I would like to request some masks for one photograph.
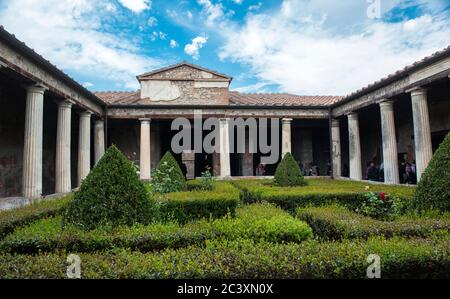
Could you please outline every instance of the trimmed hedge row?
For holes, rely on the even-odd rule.
[[[425,240],[394,238],[388,240],[378,237],[363,241],[323,242],[309,241],[298,244],[288,244],[258,243],[248,240],[237,240],[229,242],[222,240],[208,241],[205,248],[193,246],[180,249],[168,249],[161,252],[144,253],[121,250],[92,254],[80,254],[82,278],[120,279],[129,278],[139,279],[172,278],[180,279],[199,278],[267,279],[286,278],[294,279],[305,278],[365,278],[368,265],[367,258],[370,254],[379,254],[381,261],[381,278],[450,278],[449,239],[444,237]],[[0,278],[66,278],[67,265],[66,260],[68,253],[59,252],[57,253],[30,255],[0,255]]]
[[[305,192],[299,188],[288,188],[272,187],[262,184],[258,185],[252,182],[248,186],[244,186],[238,183],[234,185],[240,189],[240,200],[244,203],[251,203],[268,202],[278,206],[292,213],[299,207],[315,206],[330,205],[328,204],[338,203],[352,210],[355,210],[361,206],[366,200],[365,193],[361,192],[335,191],[331,193],[326,191],[315,190],[310,192]],[[411,197],[402,195],[398,195],[396,196],[405,202],[411,202]]]
[[[206,239],[223,238],[230,240],[242,238],[271,242],[300,242],[312,237],[312,229],[305,223],[295,218],[283,211],[275,207],[267,205],[253,205],[240,208],[237,217],[233,219],[227,217],[209,222],[205,220],[191,223],[181,227],[175,223],[161,224],[154,224],[147,226],[121,227],[116,229],[98,229],[90,231],[84,231],[73,227],[62,229],[60,217],[41,220],[27,227],[18,230],[0,242],[0,251],[15,253],[36,253],[40,251],[47,252],[57,250],[63,250],[75,252],[88,252],[116,248],[128,248],[144,252],[169,248],[178,248],[190,245],[203,245]]]
[[[165,194],[159,202],[160,204],[160,211],[164,221],[170,221],[175,220],[182,224],[186,223],[190,221],[205,218],[211,218],[215,219],[220,218],[226,215],[230,215],[234,218],[236,209],[239,203],[239,190],[235,188],[228,182],[214,182],[214,191],[201,191],[177,192]]]
[[[297,217],[307,222],[312,227],[314,234],[323,239],[330,240],[334,240],[360,238],[366,238],[379,235],[387,237],[399,236],[410,237],[427,237],[442,229],[448,236],[450,229],[450,219],[440,219],[422,218],[414,219],[406,217],[393,221],[381,221],[352,212],[343,207],[335,205],[330,206],[299,208],[297,211]]]
[[[14,231],[15,228],[19,227],[24,226],[35,221],[43,218],[57,215],[61,213],[63,208],[65,208],[72,199],[73,195],[71,194],[61,198],[45,200],[26,206],[10,210],[0,212],[0,240],[10,233]]]

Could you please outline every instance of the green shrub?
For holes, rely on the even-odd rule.
[[[381,277],[386,279],[393,278],[437,278],[446,279],[450,278],[450,262],[448,258],[450,252],[449,239],[439,238],[424,240],[393,238],[388,240],[378,237],[363,241],[356,240],[339,242],[325,242],[309,241],[298,244],[288,244],[260,243],[249,240],[238,240],[232,241],[220,240],[208,241],[206,247],[192,246],[180,249],[169,249],[159,252],[144,253],[121,250],[90,254],[79,253],[82,263],[82,278],[89,279],[131,279],[187,279],[191,278],[202,279],[298,279],[324,278],[367,279],[366,272],[369,265],[366,258],[372,253],[380,256],[382,266]],[[0,255],[0,278],[66,278],[68,252],[56,253],[31,255],[16,255],[6,254]]]
[[[414,197],[414,205],[418,210],[439,209],[442,211],[450,211],[450,133],[449,133],[434,154],[426,169],[422,175],[417,187]]]
[[[267,205],[254,205],[240,208],[236,218],[227,217],[209,222],[205,220],[190,223],[184,226],[173,223],[162,224],[156,223],[147,226],[137,225],[133,227],[120,227],[108,230],[100,229],[84,231],[75,227],[62,229],[59,217],[41,220],[27,227],[19,229],[0,243],[0,251],[4,252],[27,253],[36,253],[40,251],[48,251],[64,250],[72,252],[92,252],[116,248],[128,248],[132,250],[138,250],[143,252],[168,248],[178,248],[193,245],[203,246],[205,240],[219,238],[230,240],[242,238],[278,243],[285,242],[300,242],[312,237],[312,229],[305,223],[295,218],[278,208]]]
[[[239,203],[239,191],[227,182],[215,182],[214,187],[212,191],[202,191],[180,192],[168,193],[159,201],[160,207],[160,214],[163,220],[176,221],[183,224],[189,221],[205,218],[220,218],[228,214],[234,217],[236,208]]]
[[[279,186],[301,186],[306,185],[306,181],[305,181],[302,173],[298,164],[294,158],[291,153],[286,153],[276,169],[274,177],[274,183]]]
[[[0,240],[5,236],[13,231],[15,228],[23,226],[40,219],[53,216],[60,214],[74,196],[71,194],[64,197],[56,199],[46,200],[40,201],[27,206],[21,207],[14,209],[0,212]]]
[[[82,183],[79,191],[75,193],[74,200],[69,204],[67,209],[64,213],[63,221],[64,225],[74,225],[84,229],[93,229],[100,226],[105,226],[132,225],[136,223],[141,223],[146,224],[151,222],[155,216],[156,211],[154,203],[150,200],[144,185],[140,180],[132,163],[113,145],[108,150]]]
[[[335,240],[351,238],[366,238],[379,235],[387,237],[399,236],[412,237],[427,237],[440,230],[447,231],[447,235],[450,228],[450,220],[422,218],[409,220],[407,216],[395,221],[381,221],[352,212],[343,207],[335,205],[330,206],[301,208],[297,210],[297,215],[300,219],[305,221],[312,227],[314,234],[323,239],[331,240]]]
[[[158,165],[153,174],[152,182],[153,188],[156,193],[164,194],[165,193],[183,191],[187,189],[186,180],[178,163],[170,152],[171,151],[167,151],[160,161]]]
[[[393,195],[389,195],[383,192],[379,193],[372,192],[368,192],[363,195],[364,200],[361,204],[361,206],[356,209],[357,212],[370,217],[382,220],[393,220],[401,215],[406,213],[409,209],[411,200],[406,200],[403,198]]]

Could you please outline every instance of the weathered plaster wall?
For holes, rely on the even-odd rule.
[[[229,103],[228,94],[228,88],[229,84],[228,79],[221,77],[211,73],[187,66],[181,66],[179,67],[151,75],[141,79],[141,99],[143,99],[145,104],[159,104],[182,105],[198,104],[199,105],[225,105]]]

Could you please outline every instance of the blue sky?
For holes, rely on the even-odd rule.
[[[138,88],[136,75],[185,60],[229,75],[234,78],[231,88],[243,92],[286,92],[299,94],[344,95],[362,87],[450,44],[450,0],[348,0],[344,1],[326,0],[292,0],[276,1],[242,0],[204,0],[182,1],[138,0],[0,0],[0,24],[49,60],[92,91],[109,90],[134,90]]]

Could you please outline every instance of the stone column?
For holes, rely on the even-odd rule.
[[[63,101],[58,103],[58,118],[57,129],[56,152],[55,189],[55,193],[67,193],[71,191],[71,111],[72,103],[69,101]]]
[[[220,177],[227,177],[231,175],[230,164],[230,155],[229,132],[229,119],[227,118],[223,118],[219,120],[220,138],[220,143],[219,147],[220,159]]]
[[[283,120],[282,118],[282,159],[286,153],[291,153],[291,125],[292,119],[288,118],[284,118]]]
[[[385,182],[391,184],[398,184],[399,182],[398,158],[397,151],[397,146],[394,115],[393,101],[385,101],[380,103],[381,123],[382,132],[383,152],[384,176]]]
[[[349,148],[350,170],[350,179],[361,180],[362,178],[361,153],[360,138],[358,113],[352,113],[348,115],[349,144]]]
[[[332,166],[333,172],[332,174],[334,178],[342,176],[341,175],[341,150],[340,131],[340,127],[339,120],[337,119],[332,119],[331,123],[332,151]]]
[[[97,120],[95,121],[94,132],[94,148],[95,160],[95,164],[97,164],[100,159],[101,159],[105,152],[105,144],[104,121],[102,120]]]
[[[140,138],[140,176],[141,180],[151,180],[151,154],[150,131],[150,127],[151,119],[140,119],[141,123]]]
[[[32,199],[39,198],[42,193],[42,166],[43,144],[43,116],[44,94],[45,88],[38,85],[34,85],[27,88],[25,120],[24,141],[23,164],[22,193],[24,197]]]
[[[90,154],[91,138],[90,134],[91,128],[91,115],[92,113],[88,111],[80,112],[79,123],[79,133],[78,156],[78,186],[81,186],[82,181],[84,180],[89,173],[90,169],[90,160],[91,152]]]
[[[427,101],[427,90],[422,88],[418,88],[411,91],[412,107],[414,131],[415,151],[416,167],[417,181],[419,181],[428,164],[432,157],[432,151],[431,134]]]

